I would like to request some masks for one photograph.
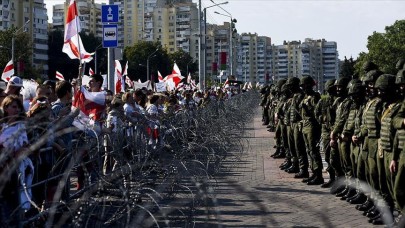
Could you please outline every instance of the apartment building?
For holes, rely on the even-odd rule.
[[[78,11],[80,22],[81,31],[88,33],[86,34],[92,33],[96,36],[102,38],[101,8],[101,4],[95,3],[94,0],[76,0],[76,3]],[[66,15],[69,5],[70,1],[67,1],[63,4],[59,4],[53,5],[52,26],[53,29],[58,29],[63,31],[65,26]]]
[[[269,82],[270,78],[270,74],[268,73],[272,71],[271,44],[271,38],[264,36],[259,36],[255,33],[256,34],[247,33],[243,33],[238,37],[236,47],[237,47],[236,56],[236,76],[240,81],[256,83],[259,82],[263,84]]]
[[[48,70],[48,37],[47,33],[48,29],[47,15],[47,11],[43,0],[0,0],[0,30],[6,30],[13,27],[18,28],[17,33],[26,32],[31,39],[33,50],[33,54],[31,61],[32,66],[40,72],[43,77],[46,77]],[[18,56],[15,56],[16,66],[16,74],[24,70],[24,64],[18,60]]]
[[[271,76],[270,78],[278,79],[292,77],[300,77],[303,75],[311,75],[317,82],[316,90],[323,91],[324,83],[330,79],[334,79],[338,77],[339,67],[339,63],[337,47],[337,43],[333,41],[327,41],[324,39],[317,39],[317,40],[306,38],[304,42],[298,41],[284,41],[282,45],[272,45],[271,53],[272,59],[271,66],[272,64]]]

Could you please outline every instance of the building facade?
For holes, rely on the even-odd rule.
[[[48,20],[47,11],[43,0],[2,0],[0,3],[0,30],[6,30],[12,28],[17,28],[16,35],[23,32],[27,33],[31,40],[33,54],[30,60],[33,67],[38,70],[43,77],[47,75],[49,67],[48,66]],[[24,64],[18,60],[18,56],[15,56],[16,74],[24,70]]]

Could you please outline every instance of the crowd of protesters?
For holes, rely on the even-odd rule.
[[[204,91],[192,90],[176,90],[168,92],[157,93],[145,88],[133,90],[129,89],[123,93],[115,94],[108,90],[101,87],[103,83],[103,77],[98,74],[93,74],[88,85],[79,86],[76,80],[70,81],[52,81],[48,80],[41,84],[35,83],[35,96],[29,97],[23,97],[23,80],[17,76],[12,76],[8,82],[1,81],[0,94],[0,109],[1,113],[0,126],[0,219],[16,217],[17,210],[28,216],[50,206],[61,178],[51,178],[71,171],[66,168],[68,162],[61,162],[60,159],[66,159],[73,148],[73,142],[80,140],[81,133],[89,128],[95,138],[108,133],[111,144],[125,138],[124,125],[130,125],[143,128],[151,141],[146,143],[155,144],[159,141],[159,129],[161,120],[184,111],[191,111],[207,106],[212,102],[229,99],[241,91],[237,89],[224,88],[208,89]],[[105,144],[103,171],[104,175],[112,172],[124,162],[117,157],[111,156],[108,150],[115,146]],[[87,101],[81,92],[83,89],[91,93],[101,93],[104,98],[104,105],[95,104]],[[78,167],[76,190],[85,188],[83,167]],[[69,196],[69,182],[62,195],[62,199]],[[75,123],[86,121],[84,130],[79,128]],[[82,112],[87,110],[87,119],[81,117]],[[84,99],[84,104],[78,101]],[[82,156],[85,161],[86,154]]]
[[[405,60],[401,59],[396,63],[397,75],[384,74],[377,65],[370,61],[363,63],[364,76],[360,78],[356,75],[328,80],[325,84],[325,91],[323,95],[313,90],[316,81],[310,76],[304,76],[300,78],[292,77],[285,79],[280,79],[276,84],[262,89],[263,124],[268,126],[270,131],[275,131],[276,147],[276,152],[271,156],[275,158],[284,158],[285,162],[278,168],[294,175],[308,185],[319,185],[323,188],[331,188],[330,192],[341,199],[356,205],[356,209],[368,217],[368,221],[373,224],[385,224],[389,227],[405,227],[405,158],[404,142],[405,110]],[[329,179],[326,183],[322,174],[323,169],[322,154],[327,165],[326,170],[329,175]]]

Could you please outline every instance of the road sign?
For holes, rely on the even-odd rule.
[[[102,23],[118,23],[119,15],[118,5],[102,5]]]
[[[118,31],[118,25],[114,24],[104,24],[103,27],[103,46],[104,48],[113,47],[117,47],[118,45],[117,33]]]

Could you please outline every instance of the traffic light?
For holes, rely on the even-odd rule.
[[[236,34],[237,34],[237,29],[235,27],[235,23],[237,23],[237,20],[236,19],[232,19],[231,21],[231,25],[232,37]]]

